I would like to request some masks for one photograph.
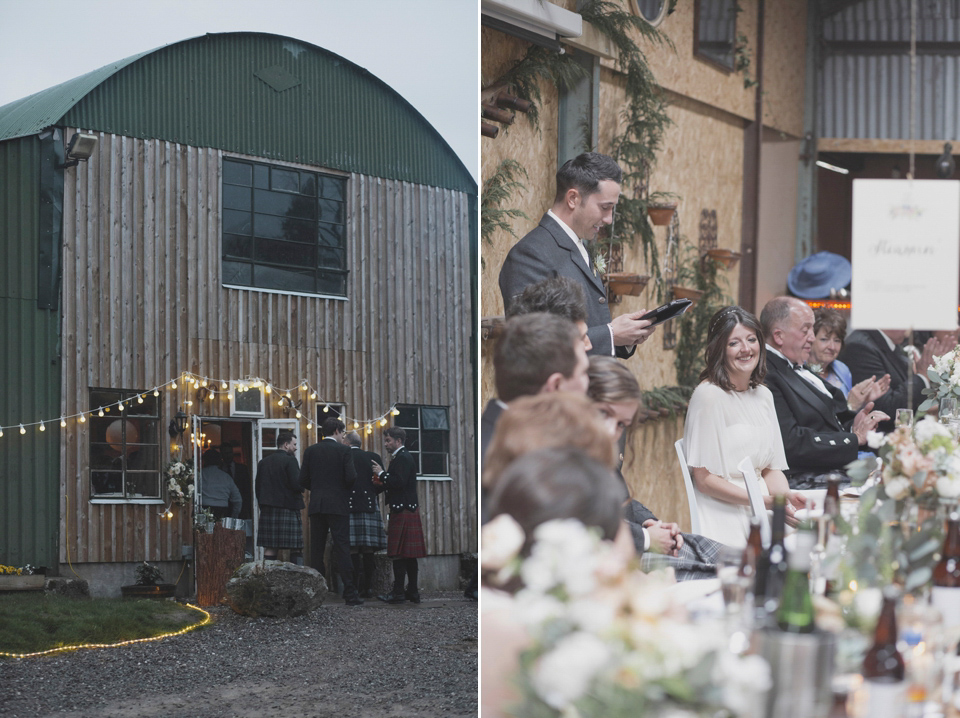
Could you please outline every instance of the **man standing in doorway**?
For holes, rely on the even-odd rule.
[[[418,558],[426,556],[422,526],[418,510],[417,475],[415,461],[405,447],[406,432],[401,427],[390,427],[384,431],[384,446],[391,456],[389,468],[385,470],[376,462],[371,462],[378,491],[386,490],[386,499],[390,509],[388,528],[388,556],[393,560],[394,582],[392,593],[378,598],[390,604],[400,604],[407,600],[420,604],[418,588]]]
[[[333,540],[333,559],[344,585],[343,597],[348,606],[360,605],[364,602],[359,596],[353,580],[353,568],[350,556],[348,494],[356,480],[356,470],[349,448],[342,443],[345,430],[344,422],[332,417],[325,420],[320,428],[324,439],[305,450],[300,474],[300,486],[310,491],[309,509],[311,533],[311,564],[329,580],[323,560],[326,543],[326,534],[329,529]]]
[[[260,461],[257,468],[256,497],[260,507],[259,526],[257,544],[264,548],[265,559],[277,559],[280,550],[290,550],[292,562],[302,564],[303,537],[300,512],[304,507],[299,479],[300,468],[296,458],[297,439],[292,431],[280,430],[277,435],[276,443],[278,451],[272,453]]]
[[[351,553],[354,569],[354,581],[362,598],[370,597],[375,567],[375,553],[387,548],[386,538],[377,498],[377,490],[373,483],[373,463],[381,463],[382,459],[379,454],[362,450],[362,439],[355,430],[346,434],[346,442],[350,449],[357,473],[357,481],[349,496],[350,520],[350,537]]]

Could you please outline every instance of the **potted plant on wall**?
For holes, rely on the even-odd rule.
[[[41,573],[28,564],[23,567],[0,565],[0,591],[44,590],[45,585],[45,575]]]
[[[121,586],[122,596],[126,598],[172,598],[175,594],[176,584],[163,583],[163,575],[159,568],[145,561],[136,567],[136,583],[132,585]]]

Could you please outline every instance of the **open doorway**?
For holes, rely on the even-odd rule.
[[[210,449],[219,450],[221,457],[220,467],[233,478],[241,495],[242,504],[239,516],[245,523],[246,539],[245,560],[253,560],[255,556],[255,540],[256,506],[254,490],[254,478],[256,462],[256,453],[254,445],[254,422],[249,420],[201,418],[200,431],[200,445],[201,453]]]

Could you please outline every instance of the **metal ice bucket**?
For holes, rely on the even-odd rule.
[[[827,631],[808,634],[794,634],[768,629],[757,633],[757,652],[765,658],[770,665],[772,684],[768,696],[765,716],[769,718],[827,718],[832,701],[832,683],[836,645],[835,636]]]

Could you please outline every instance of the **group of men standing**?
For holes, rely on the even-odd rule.
[[[418,507],[415,461],[404,446],[406,436],[403,428],[391,427],[384,431],[384,445],[391,456],[388,469],[384,469],[382,459],[377,453],[362,450],[360,436],[355,432],[346,432],[343,422],[335,418],[327,418],[320,427],[323,438],[304,452],[302,467],[296,462],[297,440],[291,431],[279,431],[277,439],[277,452],[259,462],[256,483],[256,496],[261,510],[257,545],[264,547],[266,558],[276,558],[281,550],[303,551],[303,539],[300,512],[305,507],[302,491],[310,491],[308,509],[311,533],[311,565],[327,578],[324,557],[328,530],[332,538],[332,558],[343,583],[343,596],[348,606],[361,605],[372,593],[375,553],[384,549],[393,561],[394,583],[392,593],[377,597],[391,604],[420,601],[417,585],[418,559],[426,555]],[[388,529],[385,534],[376,495],[384,490],[390,509]]]

